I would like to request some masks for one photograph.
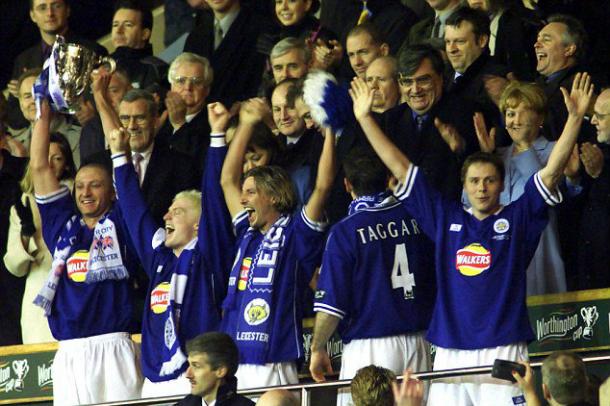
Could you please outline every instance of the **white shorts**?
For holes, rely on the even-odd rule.
[[[295,384],[299,383],[297,367],[295,362],[282,362],[280,363],[269,363],[264,365],[248,364],[239,364],[236,374],[238,389],[246,389],[273,386]]]
[[[525,405],[523,393],[516,384],[503,380],[492,378],[490,374],[483,374],[433,380],[430,389],[428,401],[428,406],[442,406],[450,404],[457,406],[483,406],[490,405],[504,406]],[[462,350],[437,347],[434,365],[434,371],[449,369],[493,365],[495,358],[514,361],[528,361],[527,346],[524,342],[510,345],[476,350]]]
[[[75,405],[118,401],[130,399],[136,399],[140,396],[142,381],[135,344],[127,333],[111,333],[85,338],[59,341],[58,350],[55,356],[52,367],[54,405]]]
[[[190,381],[186,378],[184,373],[178,377],[171,380],[159,382],[153,382],[146,378],[143,381],[141,397],[144,398],[151,398],[168,396],[179,395],[187,395],[191,393],[191,388]]]
[[[402,375],[405,369],[410,368],[415,372],[431,370],[430,351],[429,343],[424,339],[424,332],[418,333],[376,338],[353,340],[343,347],[341,368],[339,379],[352,379],[358,370],[371,364],[391,370],[398,376]],[[337,406],[343,406],[351,405],[352,401],[349,389],[340,389],[338,393]]]

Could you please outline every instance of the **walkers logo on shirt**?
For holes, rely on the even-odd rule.
[[[75,252],[67,261],[67,272],[68,278],[75,282],[84,282],[86,277],[88,260],[89,258],[89,252],[84,250],[80,250]]]
[[[162,282],[154,288],[151,293],[150,302],[150,307],[154,314],[159,314],[164,313],[167,309],[170,303],[170,293],[169,295],[170,287],[170,283],[166,282]]]
[[[238,286],[238,290],[242,291],[246,289],[247,285],[248,277],[251,266],[252,260],[253,259],[249,257],[245,257],[242,262],[242,264],[240,270]]]
[[[456,268],[462,275],[469,276],[476,276],[489,269],[491,262],[491,253],[483,246],[477,243],[472,243],[457,251],[456,256]]]

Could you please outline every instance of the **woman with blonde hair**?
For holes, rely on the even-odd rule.
[[[10,223],[7,247],[7,252],[4,257],[4,262],[9,272],[18,277],[27,277],[22,305],[21,320],[22,338],[24,344],[28,344],[55,341],[52,336],[43,310],[32,302],[47,278],[48,271],[51,267],[52,257],[42,237],[40,215],[35,200],[31,173],[29,165],[20,185],[23,193],[10,212]],[[63,135],[56,133],[50,137],[49,161],[58,180],[71,188],[76,171],[69,142]]]

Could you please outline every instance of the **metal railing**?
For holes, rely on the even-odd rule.
[[[238,393],[245,396],[258,396],[271,389],[284,389],[294,393],[299,392],[301,397],[301,406],[310,406],[311,392],[318,389],[336,389],[349,387],[351,383],[351,379],[339,380],[316,383],[297,384],[239,390]],[[490,374],[492,370],[492,366],[482,366],[480,367],[460,368],[444,370],[413,373],[411,377],[423,380],[429,380],[471,375]],[[180,400],[185,396],[169,396],[157,398],[145,399],[97,404],[107,406],[132,405],[153,405],[172,404]],[[606,362],[610,361],[610,353],[609,355],[594,356],[582,358],[586,364],[592,364]],[[538,368],[542,365],[541,361],[529,363],[534,368]],[[402,381],[402,376],[398,376],[398,380]]]

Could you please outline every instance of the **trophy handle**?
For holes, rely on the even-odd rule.
[[[102,57],[100,60],[100,66],[102,65],[106,65],[110,74],[114,73],[116,69],[116,62],[113,58],[109,57],[105,56],[107,57]]]

